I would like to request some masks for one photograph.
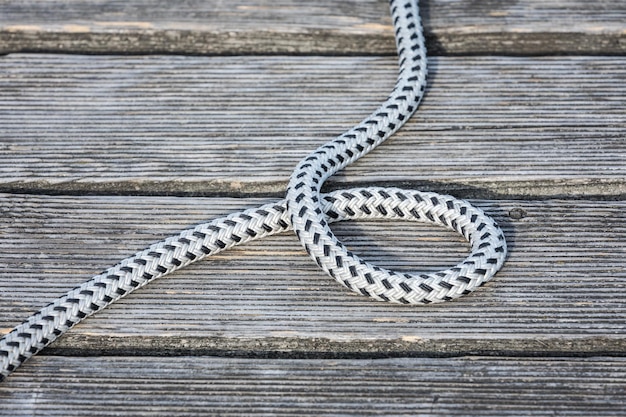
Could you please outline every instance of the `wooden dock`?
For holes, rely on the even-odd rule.
[[[389,305],[352,294],[316,268],[292,234],[280,235],[225,252],[150,284],[84,321],[0,384],[0,416],[191,416],[210,415],[603,416],[626,415],[626,2],[567,0],[470,1],[421,0],[429,51],[430,87],[416,115],[383,146],[329,180],[326,189],[380,184],[445,193],[470,200],[500,222],[511,250],[506,264],[490,284],[452,303],[424,307]],[[58,296],[151,243],[212,218],[283,197],[291,170],[306,153],[357,123],[383,101],[395,82],[396,61],[391,23],[385,0],[246,0],[218,1],[8,0],[0,3],[0,218],[0,335]],[[450,231],[418,224],[363,220],[333,226],[348,247],[368,260],[393,269],[431,271],[457,263],[467,252],[466,244]]]

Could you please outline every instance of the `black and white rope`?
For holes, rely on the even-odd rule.
[[[289,230],[293,228],[305,249],[321,268],[343,285],[358,293],[380,300],[408,304],[426,304],[450,300],[470,292],[491,278],[503,265],[506,255],[506,243],[502,232],[494,221],[479,209],[462,200],[439,194],[388,188],[366,188],[336,191],[326,195],[320,194],[320,189],[327,178],[373,149],[401,127],[416,109],[424,92],[427,74],[424,41],[416,0],[390,0],[399,58],[398,80],[389,98],[371,115],[356,126],[318,149],[299,163],[293,173],[285,200],[240,212],[202,224],[155,244],[91,279],[45,307],[0,339],[0,382],[21,364],[85,318],[155,279],[187,266],[191,263],[239,244]],[[343,219],[389,218],[433,223],[455,230],[470,242],[472,252],[464,261],[449,269],[434,273],[398,273],[367,263],[345,248],[332,232],[328,224]]]

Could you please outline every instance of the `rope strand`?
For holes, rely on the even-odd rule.
[[[330,176],[372,150],[399,129],[416,110],[425,90],[427,72],[424,41],[416,0],[389,0],[399,58],[398,80],[388,99],[373,113],[356,126],[319,148],[300,162],[292,175],[285,200],[240,212],[199,225],[151,246],[122,261],[56,300],[33,315],[0,339],[0,382],[24,362],[85,318],[150,282],[199,260],[237,245],[293,229],[304,248],[321,268],[340,283],[355,292],[383,301],[407,304],[427,304],[451,300],[470,292],[490,279],[502,266],[506,257],[506,242],[503,234],[495,222],[482,211],[465,201],[434,193],[387,188],[362,188],[336,191],[326,195],[320,194],[321,186]],[[343,220],[384,218],[434,223],[456,231],[471,243],[471,253],[464,261],[449,269],[434,273],[398,273],[368,263],[346,249],[329,228],[329,223]]]

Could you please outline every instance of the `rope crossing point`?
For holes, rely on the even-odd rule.
[[[416,110],[425,90],[427,72],[424,39],[416,0],[389,0],[399,58],[399,69],[397,82],[389,97],[378,109],[356,126],[316,150],[298,164],[291,177],[285,200],[240,212],[202,224],[155,244],[112,267],[52,302],[0,339],[0,382],[25,361],[85,318],[155,279],[187,266],[191,263],[239,244],[293,229],[308,254],[326,273],[351,290],[378,300],[408,304],[427,304],[451,300],[470,292],[490,279],[502,266],[506,257],[506,244],[504,236],[497,224],[481,210],[462,200],[440,194],[390,188],[365,188],[336,191],[325,195],[320,193],[321,186],[330,176],[369,152],[398,130]],[[455,267],[433,273],[398,273],[368,263],[349,251],[335,236],[329,226],[333,221],[384,218],[434,223],[456,231],[471,243],[471,254]]]

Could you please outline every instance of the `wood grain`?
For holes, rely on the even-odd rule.
[[[290,234],[273,237],[218,255],[155,282],[86,320],[60,339],[48,351],[67,354],[123,354],[210,353],[291,357],[329,357],[394,355],[531,354],[622,354],[626,348],[626,300],[625,281],[626,202],[607,202],[548,200],[477,202],[503,226],[511,250],[507,263],[495,280],[471,295],[443,306],[407,307],[373,301],[349,292],[317,269]],[[5,332],[43,305],[132,253],[182,229],[232,211],[261,203],[259,199],[136,197],[60,197],[5,195],[0,200],[0,329]],[[434,270],[456,264],[466,256],[467,248],[454,233],[414,223],[377,222],[340,223],[334,228],[350,248],[367,259],[398,270]]]
[[[396,60],[390,57],[106,57],[58,55],[9,55],[0,62],[0,190],[9,192],[204,195],[282,195],[293,166],[308,152],[347,129],[376,108],[393,86]],[[382,147],[331,179],[329,187],[363,184],[398,184],[476,198],[519,197],[623,197],[626,193],[626,112],[626,66],[623,58],[574,57],[565,58],[443,57],[431,59],[429,91],[416,115]]]
[[[353,0],[345,1],[319,0],[314,3],[304,3],[293,0],[247,0],[219,1],[186,0],[173,3],[165,0],[134,0],[122,2],[113,0],[93,0],[86,2],[66,0],[38,1],[11,0],[0,3],[0,53],[21,52],[56,52],[127,54],[163,53],[174,54],[394,54],[393,33],[386,0]],[[626,37],[623,24],[626,14],[624,2],[568,0],[546,2],[541,0],[512,0],[493,2],[430,0],[420,2],[431,54],[595,54],[622,54],[626,52]]]
[[[0,386],[1,415],[13,417],[37,415],[56,416],[132,416],[281,415],[368,415],[421,416],[441,415],[452,416],[538,416],[557,415],[580,416],[620,416],[626,406],[626,363],[623,358],[495,358],[477,357],[440,359],[418,358],[363,360],[279,360],[206,357],[120,357],[76,358],[40,356],[29,362]]]
[[[317,269],[290,233],[222,253],[153,283],[81,323],[0,385],[0,416],[227,415],[595,415],[622,415],[626,406],[626,112],[626,2],[567,0],[422,0],[421,8],[430,56],[429,91],[417,115],[383,147],[333,178],[327,188],[379,184],[446,192],[471,199],[500,222],[509,242],[510,258],[495,279],[475,293],[445,305],[414,307],[381,304],[349,292]],[[293,165],[309,151],[358,122],[384,99],[393,86],[396,68],[392,28],[385,0],[281,0],[183,1],[148,0],[9,0],[0,2],[0,56],[0,94],[0,335],[58,296],[134,252],[197,223],[282,196]],[[375,221],[337,224],[333,228],[353,252],[392,269],[432,271],[458,263],[469,249],[454,233],[422,224]]]

